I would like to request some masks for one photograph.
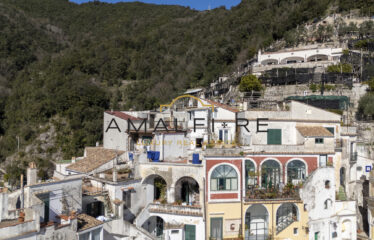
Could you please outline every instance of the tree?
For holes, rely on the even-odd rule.
[[[369,90],[370,92],[374,92],[374,77],[372,77],[368,82]]]
[[[262,89],[261,81],[254,75],[251,74],[251,75],[244,76],[242,77],[240,82],[239,89],[242,92],[257,91],[261,91]]]
[[[366,94],[359,100],[358,113],[359,117],[363,118],[374,115],[374,94],[370,92]]]
[[[332,65],[328,66],[327,71],[327,72],[332,73],[351,73],[352,71],[352,66],[350,64],[344,63],[340,63],[336,65]]]

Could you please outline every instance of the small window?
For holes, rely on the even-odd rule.
[[[126,209],[127,208],[131,208],[131,192],[129,191],[123,191],[123,200],[125,204]]]
[[[325,188],[328,189],[330,188],[330,182],[331,181],[327,180],[325,182]]]
[[[307,204],[304,204],[304,211],[307,211]]]
[[[196,148],[201,148],[203,144],[203,138],[196,138]]]
[[[324,139],[322,138],[315,138],[315,144],[323,144],[324,143]]]
[[[298,228],[294,228],[293,231],[294,235],[298,235]]]
[[[325,199],[324,205],[324,209],[329,209],[331,207],[332,203],[331,199],[327,199],[326,201]]]
[[[179,232],[179,230],[171,230],[171,234],[178,234]]]

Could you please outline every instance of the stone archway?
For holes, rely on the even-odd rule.
[[[198,205],[199,203],[200,194],[199,185],[197,181],[191,177],[182,177],[176,182],[175,187],[175,198],[176,202],[180,202],[187,205]]]
[[[267,209],[261,204],[254,204],[248,208],[246,212],[245,219],[245,240],[266,240],[268,237],[268,231],[269,233],[268,226],[269,228],[268,223],[269,215]]]
[[[156,201],[154,200],[161,201],[166,201],[167,199],[167,184],[164,178],[159,175],[155,174],[153,174],[148,176],[144,179],[142,183],[145,187],[146,193],[146,199],[151,199],[151,201]]]

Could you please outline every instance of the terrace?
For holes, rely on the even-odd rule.
[[[166,204],[150,203],[148,206],[148,211],[152,213],[159,213],[174,214],[178,215],[195,216],[202,216],[203,212],[201,206],[197,205],[190,206],[188,205],[181,205],[177,203],[173,204]]]
[[[289,200],[300,200],[299,191],[301,187],[301,184],[296,186],[290,183],[289,183],[282,189],[278,187],[262,188],[258,188],[254,187],[246,191],[245,200],[245,201],[249,202],[250,201],[256,201],[260,199],[271,199],[278,200],[276,199]]]

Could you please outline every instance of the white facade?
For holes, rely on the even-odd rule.
[[[286,51],[272,52],[267,52],[261,53],[261,51],[258,52],[258,61],[256,65],[275,65],[279,64],[300,63],[307,62],[330,61],[338,61],[342,53],[342,48],[316,48],[312,49],[301,49],[293,50],[291,49]]]
[[[339,240],[350,239],[354,240],[357,239],[357,230],[356,223],[357,219],[356,214],[356,201],[336,201],[335,191],[336,193],[336,185],[334,173],[336,171],[331,167],[327,167],[323,168],[319,168],[312,173],[304,184],[300,196],[304,203],[305,209],[308,211],[309,219],[308,223],[309,227],[309,240],[324,239],[335,239]]]

